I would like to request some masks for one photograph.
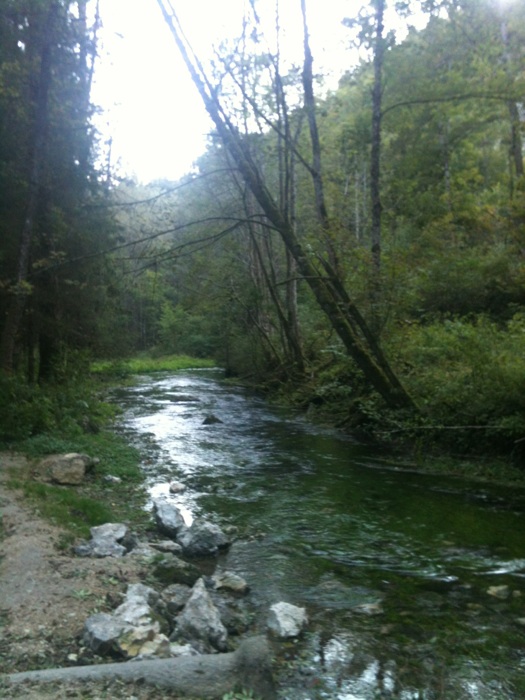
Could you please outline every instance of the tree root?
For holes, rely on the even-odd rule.
[[[10,674],[1,678],[4,682],[16,684],[26,681],[32,682],[71,681],[94,681],[116,679],[131,682],[141,681],[145,683],[169,689],[183,696],[210,698],[222,697],[226,693],[242,688],[250,691],[262,700],[274,700],[275,692],[271,669],[270,652],[267,640],[262,635],[245,640],[235,652],[227,653],[165,659],[156,659],[32,671]]]

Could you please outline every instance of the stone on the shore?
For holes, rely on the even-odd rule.
[[[152,606],[157,605],[160,595],[153,589],[140,583],[129,586],[124,602],[112,614],[100,613],[92,616],[85,622],[83,637],[84,643],[97,653],[102,654],[117,654],[122,657],[130,659],[139,656],[170,656],[170,640],[162,633],[160,621]]]
[[[154,619],[152,607],[158,602],[159,594],[151,588],[142,584],[131,584],[128,588],[125,600],[120,606],[115,609],[113,615],[117,617],[133,627],[144,626],[154,626],[156,631],[160,631],[160,624]]]
[[[183,645],[172,642],[170,644],[170,656],[176,658],[184,656],[196,656],[200,653],[189,644],[183,644]]]
[[[75,553],[80,556],[102,557],[123,557],[127,552],[127,548],[122,543],[128,535],[128,529],[126,525],[121,523],[106,523],[102,525],[90,528],[91,537],[90,541],[81,543],[74,548]]]
[[[168,585],[173,583],[185,584],[192,587],[202,574],[195,566],[171,554],[167,553],[160,556],[154,565],[153,574],[159,581]]]
[[[182,546],[184,555],[190,557],[205,557],[216,556],[220,550],[225,549],[231,544],[231,541],[218,525],[205,521],[199,520],[195,520],[190,527],[181,532],[178,537],[178,541]]]
[[[267,622],[268,629],[273,633],[280,638],[284,638],[297,637],[305,627],[308,621],[305,609],[285,602],[280,602],[271,606],[268,617]]]
[[[202,578],[196,582],[189,599],[177,619],[176,630],[172,636],[174,640],[182,638],[187,640],[202,653],[213,649],[223,652],[227,650],[227,631],[221,620],[219,613],[206,589]]]
[[[167,657],[171,656],[171,645],[169,639],[163,634],[156,632],[152,626],[142,625],[124,630],[117,641],[118,648],[121,654],[126,658],[130,659],[138,657]]]
[[[172,540],[164,540],[157,542],[150,542],[149,546],[155,550],[165,553],[171,553],[177,555],[182,554],[182,546]]]
[[[78,485],[82,484],[87,473],[92,470],[99,460],[94,459],[87,455],[78,453],[69,453],[65,454],[57,454],[49,456],[39,462],[37,466],[37,472],[47,479],[61,485]]]
[[[186,526],[182,513],[175,505],[171,504],[166,501],[161,499],[156,499],[153,504],[153,513],[159,531],[171,538],[176,539],[180,532],[184,530]]]
[[[119,637],[127,626],[123,620],[114,617],[107,613],[98,613],[89,617],[84,624],[83,635],[83,641],[86,646],[96,653],[102,655],[112,654],[116,653],[118,648],[117,641]]]

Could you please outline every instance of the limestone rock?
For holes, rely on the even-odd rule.
[[[210,579],[212,584],[216,590],[226,590],[237,594],[244,595],[249,592],[249,587],[247,583],[243,578],[232,572],[226,571],[221,571],[215,573]]]
[[[162,657],[169,657],[171,654],[170,641],[166,636],[155,631],[153,627],[145,625],[126,629],[120,636],[117,643],[121,654],[126,658],[147,657],[151,656]]]
[[[161,624],[152,606],[157,604],[159,600],[159,594],[153,589],[140,583],[129,586],[124,602],[111,614],[101,613],[92,616],[85,622],[83,637],[84,643],[94,651],[100,654],[115,654],[128,659],[140,656],[169,656],[171,652],[169,639],[161,631]]]
[[[173,494],[183,493],[186,489],[186,487],[183,483],[176,481],[170,483],[169,488],[169,492]]]
[[[126,627],[126,623],[122,620],[118,619],[107,613],[98,613],[88,618],[85,623],[83,631],[83,640],[84,644],[95,652],[102,655],[115,653],[118,647],[117,640]]]
[[[191,589],[189,586],[182,584],[172,584],[163,590],[161,595],[167,609],[168,614],[172,617],[175,617],[184,607],[191,595]]]
[[[157,542],[150,542],[149,545],[152,548],[158,551],[165,553],[171,553],[177,555],[182,554],[182,546],[172,540],[164,540]]]
[[[178,540],[182,547],[184,555],[190,557],[203,557],[216,556],[221,549],[226,549],[231,543],[227,536],[218,525],[205,521],[199,520],[195,520],[190,527],[186,529],[179,535]]]
[[[82,484],[87,473],[92,470],[99,461],[84,454],[74,453],[52,455],[40,461],[37,466],[37,470],[45,478],[62,485],[78,485]]]
[[[299,635],[307,623],[307,617],[305,609],[290,604],[285,602],[280,602],[271,606],[268,617],[267,622],[268,629],[280,638],[284,638],[295,637]]]
[[[181,511],[175,506],[162,499],[156,499],[153,504],[153,513],[159,531],[171,538],[176,539],[179,533],[185,529],[186,525]]]
[[[201,577],[193,588],[192,593],[183,610],[177,619],[175,636],[184,638],[188,640],[201,651],[208,651],[212,648],[223,652],[227,650],[227,631],[221,620],[219,613],[212,600]]]
[[[94,527],[90,529],[92,539],[75,547],[75,553],[80,556],[105,557],[123,557],[127,552],[127,548],[122,543],[128,535],[128,530],[127,526],[121,523],[106,523],[102,525]]]

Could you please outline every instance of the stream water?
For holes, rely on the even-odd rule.
[[[252,586],[251,600],[262,621],[270,604],[283,600],[306,608],[310,619],[307,633],[298,642],[286,644],[279,679],[280,697],[287,700],[368,700],[379,698],[434,700],[498,700],[525,698],[525,492],[396,469],[380,452],[312,424],[293,414],[276,408],[248,392],[222,383],[219,371],[203,370],[141,377],[134,387],[119,389],[115,397],[124,410],[121,428],[142,450],[147,482],[153,497],[167,496],[190,514],[237,526],[240,536],[219,564],[243,576]],[[183,481],[189,489],[182,495],[169,497],[168,486],[173,479]],[[222,422],[204,426],[206,415],[214,414]]]

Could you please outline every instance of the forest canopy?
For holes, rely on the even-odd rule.
[[[518,458],[525,433],[525,181],[522,162],[525,108],[525,6],[517,0],[443,0],[397,3],[378,0],[363,3],[357,16],[340,18],[348,30],[348,48],[357,46],[362,60],[342,76],[337,87],[327,92],[311,51],[307,1],[300,2],[304,55],[296,66],[280,56],[278,15],[273,36],[265,38],[257,7],[264,1],[247,3],[240,36],[217,47],[212,60],[196,55],[171,2],[157,1],[213,122],[207,148],[190,173],[177,182],[156,182],[146,186],[117,178],[101,164],[90,93],[100,20],[91,0],[0,2],[0,321],[3,386],[64,382],[86,367],[91,358],[119,359],[142,351],[212,357],[230,373],[281,394],[351,430],[378,437],[435,440],[455,451],[501,452]],[[393,9],[408,31],[397,36],[385,20]],[[416,30],[413,12],[427,21]]]

